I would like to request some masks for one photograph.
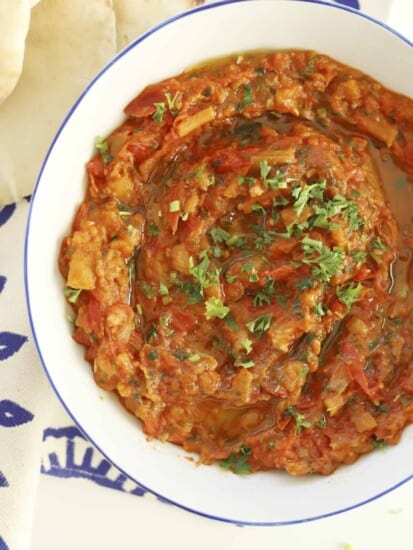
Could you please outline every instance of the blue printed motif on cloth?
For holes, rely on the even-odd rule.
[[[0,537],[0,550],[9,550],[9,548],[1,536]]]
[[[8,481],[4,474],[0,471],[0,488],[4,487],[8,487],[9,485]]]
[[[48,428],[43,432],[43,441],[50,439],[63,439],[65,442],[65,450],[64,454],[57,451],[51,451],[47,453],[48,466],[44,459],[41,468],[42,473],[67,478],[85,478],[91,480],[100,485],[139,496],[143,496],[147,491],[120,472],[98,453],[98,452],[85,438],[78,428],[73,426],[58,429]],[[80,462],[75,460],[75,448],[77,457],[80,454],[82,458]],[[94,462],[97,466],[92,466]]]
[[[2,292],[4,288],[7,281],[6,277],[0,275],[0,293]]]
[[[357,0],[334,0],[335,2],[355,9],[360,9],[360,2]]]
[[[15,204],[11,204],[1,208],[0,209],[0,227],[4,225],[11,217],[16,209],[16,205]]]
[[[26,336],[21,335],[5,331],[0,333],[0,361],[4,360],[15,354],[28,339]]]
[[[34,416],[33,414],[16,403],[7,399],[0,401],[0,426],[7,427],[15,427],[29,422],[33,420]]]

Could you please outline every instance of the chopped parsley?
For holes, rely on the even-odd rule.
[[[181,291],[187,294],[188,298],[188,303],[193,304],[197,303],[203,300],[203,296],[201,287],[197,284],[191,281],[185,281],[177,288]]]
[[[155,295],[155,290],[153,286],[146,282],[143,282],[141,286],[141,289],[144,295],[149,299],[153,298]]]
[[[296,282],[296,288],[301,291],[305,290],[309,290],[313,288],[314,284],[314,279],[311,277],[306,277]]]
[[[199,284],[201,290],[209,287],[216,284],[219,284],[219,278],[221,270],[220,268],[209,269],[210,265],[210,261],[207,255],[206,250],[199,255],[202,258],[200,263],[196,267],[193,263],[192,256],[190,259],[190,273],[196,280]]]
[[[109,152],[109,147],[107,142],[103,137],[99,136],[96,138],[95,145],[96,149],[98,150],[105,164],[108,164],[113,158],[113,157]]]
[[[148,359],[151,360],[156,360],[158,357],[158,353],[156,349],[152,349],[154,350],[149,351],[148,355]]]
[[[178,91],[173,95],[175,96],[171,97],[171,94],[168,92],[165,93],[165,97],[167,102],[167,108],[171,111],[172,111],[176,110],[177,106],[177,101],[180,94],[180,92]]]
[[[161,296],[165,296],[169,294],[169,290],[167,286],[163,283],[161,282],[159,285],[159,293]]]
[[[250,186],[254,185],[255,184],[257,180],[255,177],[249,176],[241,176],[240,178],[239,176],[238,182],[240,185],[247,184]]]
[[[372,248],[377,249],[381,251],[386,252],[387,250],[387,246],[382,242],[380,237],[378,236],[376,237],[375,237],[371,243]]]
[[[160,231],[158,227],[153,223],[151,223],[148,225],[147,234],[151,237],[155,237],[159,235]]]
[[[218,298],[214,297],[211,297],[206,300],[205,305],[205,316],[207,320],[209,320],[215,317],[220,319],[224,319],[228,314],[230,310],[229,307],[225,306],[222,301]]]
[[[305,416],[292,406],[290,406],[285,410],[285,414],[289,416],[292,416],[295,420],[295,426],[294,431],[295,435],[301,434],[300,433],[303,428],[309,428],[311,427],[311,423],[305,419]]]
[[[250,467],[249,469],[248,459],[251,453],[251,449],[245,445],[241,445],[239,449],[238,453],[231,453],[227,459],[221,460],[219,464],[222,468],[227,469],[232,471],[236,474],[241,475],[250,473]]]
[[[242,359],[238,358],[235,362],[235,366],[238,367],[247,368],[251,368],[255,366],[255,362],[247,357],[247,358]]]
[[[164,114],[166,113],[167,109],[165,102],[156,102],[158,103],[154,103],[155,111],[152,116],[152,119],[159,124],[163,124]]]
[[[287,187],[287,183],[285,179],[285,173],[278,171],[270,178],[271,167],[265,159],[264,161],[260,161],[259,165],[260,171],[260,175],[263,181],[264,186],[272,190],[280,189],[284,189]]]
[[[365,251],[361,250],[355,250],[350,253],[350,254],[357,267],[359,267],[365,260],[367,255]]]
[[[253,349],[252,347],[253,341],[248,338],[242,338],[240,342],[246,351],[247,354],[251,353],[252,349]]]
[[[326,182],[325,180],[311,184],[305,184],[302,188],[301,186],[297,186],[292,190],[291,195],[296,199],[293,206],[294,210],[297,212],[297,216],[300,216],[306,206],[311,198],[317,199],[319,202],[323,201],[323,192],[326,187]]]
[[[265,284],[255,295],[253,301],[253,305],[256,307],[261,307],[264,305],[271,303],[271,298],[276,295],[275,282],[271,277],[267,277]]]
[[[323,282],[328,283],[330,279],[339,273],[343,267],[345,256],[344,250],[339,247],[333,247],[332,249],[325,247],[322,241],[316,240],[308,237],[304,237],[301,242],[302,248],[304,255],[302,262],[305,264],[313,266],[312,271],[313,276],[322,280]]]
[[[196,362],[200,360],[201,356],[197,353],[195,353],[188,351],[180,349],[177,349],[172,352],[174,356],[178,359],[182,361],[187,360],[191,362]]]
[[[252,333],[257,333],[261,334],[269,329],[272,320],[273,314],[269,313],[270,314],[265,314],[258,317],[252,321],[246,323],[248,330]]]
[[[324,304],[320,302],[316,302],[314,305],[314,312],[317,316],[322,317],[328,313],[329,311],[328,307]]]
[[[82,289],[74,289],[69,287],[65,289],[64,293],[66,297],[70,303],[76,303],[82,291]]]
[[[362,288],[361,282],[357,284],[353,283],[344,288],[336,287],[336,294],[340,302],[347,306],[347,311],[351,310],[351,306],[359,300],[359,295]]]
[[[230,313],[224,319],[225,322],[231,330],[235,331],[239,329],[239,327],[237,323]]]
[[[241,269],[241,271],[247,274],[249,282],[257,282],[259,279],[256,269],[252,261],[248,260],[243,266]]]
[[[169,212],[173,213],[178,212],[181,210],[181,205],[179,200],[173,200],[175,201],[171,201],[169,207]]]
[[[384,439],[376,439],[378,438],[374,435],[373,434],[372,440],[373,448],[377,449],[381,449],[385,448],[388,444],[386,440]]]
[[[242,106],[243,108],[247,107],[252,104],[254,100],[252,92],[252,88],[248,85],[244,85],[243,90],[243,99]]]
[[[214,244],[221,243],[226,243],[226,241],[231,237],[230,233],[219,227],[215,227],[210,230],[210,234],[214,243]]]

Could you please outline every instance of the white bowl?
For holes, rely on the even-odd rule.
[[[283,524],[310,520],[341,512],[369,501],[398,486],[412,477],[413,430],[406,429],[400,445],[369,454],[353,465],[341,468],[329,477],[294,478],[279,472],[260,473],[249,476],[236,476],[215,466],[196,466],[185,458],[188,454],[176,446],[156,441],[148,442],[136,419],[127,413],[113,395],[106,393],[95,385],[89,365],[83,360],[83,349],[72,341],[71,328],[66,320],[63,294],[64,282],[58,271],[57,258],[61,239],[68,232],[76,208],[83,198],[85,187],[85,163],[91,156],[96,135],[104,135],[121,123],[123,107],[147,85],[177,73],[200,61],[231,53],[260,48],[299,48],[316,50],[362,70],[397,91],[413,97],[413,82],[410,71],[413,59],[412,44],[377,22],[352,10],[323,3],[298,2],[289,0],[237,0],[202,7],[169,20],[142,36],[118,55],[92,82],[69,112],[55,138],[42,167],[32,201],[26,237],[25,270],[27,300],[34,337],[40,357],[50,381],[65,407],[86,435],[114,465],[147,489],[186,509],[211,517],[240,524]]]

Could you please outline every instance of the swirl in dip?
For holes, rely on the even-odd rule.
[[[413,421],[413,301],[411,297],[413,228],[411,221],[413,158],[413,101],[389,91],[371,78],[326,56],[307,51],[246,53],[206,64],[149,87],[126,107],[127,120],[105,139],[97,139],[98,154],[87,164],[88,184],[86,195],[75,217],[71,234],[64,239],[59,259],[61,271],[67,282],[66,296],[75,309],[74,339],[86,347],[86,359],[92,364],[95,380],[102,388],[116,392],[124,406],[141,420],[146,434],[197,452],[204,463],[218,462],[237,473],[277,468],[296,475],[318,472],[326,475],[372,449],[397,442],[405,425]]]

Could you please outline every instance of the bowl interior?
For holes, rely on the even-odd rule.
[[[276,472],[237,477],[217,467],[196,466],[182,449],[155,441],[148,442],[136,419],[127,414],[114,397],[95,386],[89,366],[83,359],[83,350],[72,341],[63,296],[64,283],[57,270],[57,257],[61,239],[69,231],[72,218],[85,190],[84,164],[91,157],[96,136],[106,134],[123,120],[122,108],[147,85],[177,73],[198,62],[236,52],[261,49],[309,49],[328,54],[369,74],[391,88],[413,97],[413,82],[406,68],[412,65],[413,51],[411,45],[379,24],[348,10],[317,3],[288,1],[248,0],[210,5],[178,17],[149,32],[123,51],[92,83],[72,108],[55,138],[42,169],[32,202],[27,232],[25,276],[29,311],[36,344],[47,373],[62,402],[85,433],[111,461],[134,480],[158,494],[184,507],[202,514],[237,523],[275,524],[301,521],[339,512],[374,498],[409,478],[412,474],[413,430],[406,430],[400,445],[370,454],[349,467],[343,467],[330,477],[293,478]]]

